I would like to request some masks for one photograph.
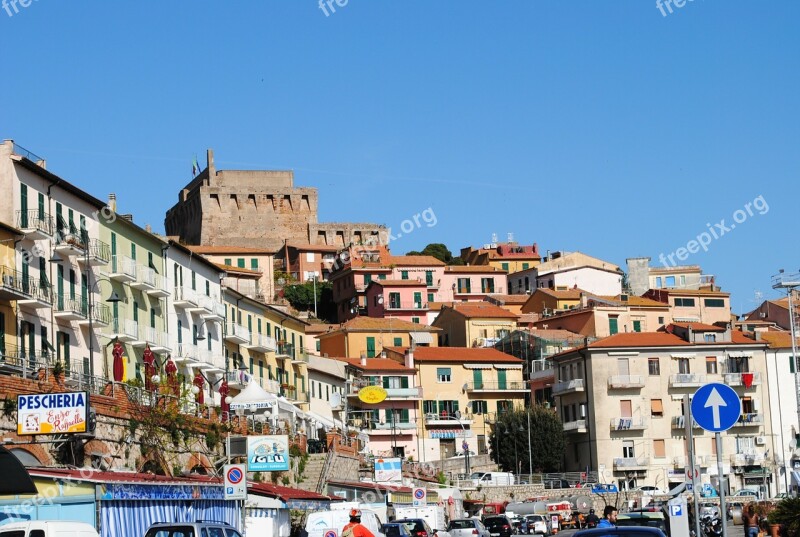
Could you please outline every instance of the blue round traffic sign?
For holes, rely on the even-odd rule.
[[[419,488],[414,490],[414,497],[417,499],[423,499],[425,496],[425,490]]]
[[[741,401],[738,395],[731,387],[721,383],[710,383],[699,388],[694,394],[691,405],[691,410],[694,421],[702,428],[711,432],[721,432],[726,431],[735,425],[741,416],[742,410]]]
[[[324,537],[337,537],[337,532],[334,530],[328,530],[324,532]]]
[[[241,482],[243,478],[243,472],[238,468],[232,468],[228,470],[227,477],[229,482],[233,484],[237,484]]]

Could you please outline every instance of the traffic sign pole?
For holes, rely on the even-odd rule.
[[[717,459],[719,489],[721,518],[722,522],[722,537],[727,537],[727,521],[726,523],[727,515],[725,497],[722,456],[722,444],[721,435],[718,431],[715,436]]]
[[[690,397],[687,393],[683,398],[684,406],[684,416],[688,451],[690,459],[688,467],[689,475],[692,485],[693,506],[694,514],[695,535],[699,537],[702,535],[700,528],[699,505],[695,465],[696,463],[693,436],[693,420]]]

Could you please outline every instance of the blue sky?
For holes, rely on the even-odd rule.
[[[48,159],[48,168],[104,200],[109,192],[117,193],[120,212],[134,212],[136,222],[162,231],[164,215],[190,177],[193,156],[205,163],[205,148],[213,147],[218,168],[295,169],[295,184],[319,188],[321,221],[368,221],[398,228],[403,221],[431,206],[438,224],[413,230],[391,245],[395,254],[443,241],[453,250],[490,241],[492,232],[549,250],[578,250],[624,265],[626,257],[668,255],[722,220],[729,229],[736,211],[761,195],[769,209],[752,215],[682,263],[700,264],[732,297],[737,313],[755,307],[754,290],[774,297],[769,278],[780,268],[799,270],[797,223],[800,69],[800,3],[795,1],[693,0],[664,17],[653,0],[403,1],[351,0],[326,16],[315,0],[215,2],[122,2],[37,0],[11,16],[0,9],[0,36],[6,67],[0,87],[0,134]]]

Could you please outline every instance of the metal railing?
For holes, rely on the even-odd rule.
[[[648,467],[650,463],[650,459],[647,457],[625,457],[621,458],[616,458],[612,461],[615,468],[637,468]]]
[[[513,391],[527,391],[530,389],[528,383],[524,381],[486,381],[484,382],[471,382],[467,383],[467,391],[502,391],[506,390]]]
[[[67,312],[82,316],[87,318],[88,312],[88,303],[86,297],[79,295],[72,297],[62,294],[60,295],[56,295],[55,304],[54,304],[56,312]]]
[[[22,292],[32,299],[47,303],[52,305],[53,297],[52,286],[48,283],[38,281],[30,277],[26,278],[22,277],[21,282]]]
[[[136,280],[137,272],[137,266],[135,261],[129,257],[122,255],[114,255],[111,259],[111,275],[125,275]]]
[[[670,375],[669,380],[670,386],[680,385],[691,386],[698,385],[698,386],[706,383],[706,375],[687,373],[683,373],[679,374]]]
[[[563,427],[564,432],[577,431],[586,429],[586,420],[574,420],[576,421],[564,422]]]
[[[386,310],[415,310],[428,309],[428,302],[396,302],[390,301],[386,303]]]
[[[758,426],[764,424],[764,418],[763,414],[757,413],[744,413],[739,416],[737,421],[733,426]]]
[[[243,326],[235,323],[228,323],[226,335],[227,338],[235,337],[251,342],[251,335],[249,330]]]
[[[685,420],[685,416],[681,415],[679,416],[673,416],[671,422],[673,429],[681,428],[685,428],[686,423]],[[692,423],[692,428],[701,428],[693,418]]]
[[[584,391],[584,379],[573,379],[568,381],[559,382],[555,384],[552,391],[554,395],[571,391]]]
[[[11,290],[21,294],[26,294],[23,283],[24,281],[22,273],[16,270],[6,266],[0,266],[0,287]]]
[[[16,220],[17,226],[20,230],[25,231],[31,229],[37,230],[51,237],[54,231],[54,220],[48,213],[34,209],[24,211],[20,210],[16,211]]]
[[[636,388],[644,387],[644,380],[642,376],[636,375],[616,375],[608,378],[608,387],[617,389]]]
[[[111,254],[110,245],[98,239],[89,239],[87,253],[88,251],[88,257],[97,259],[107,264],[111,258]]]
[[[613,431],[636,430],[641,430],[647,427],[647,421],[642,417],[618,417],[614,418],[611,418],[610,425],[610,429]]]
[[[760,372],[740,372],[736,373],[725,373],[723,377],[724,379],[724,383],[730,386],[748,386],[760,385],[762,380]],[[749,379],[747,383],[744,380]]]
[[[137,282],[154,288],[158,287],[157,277],[156,279],[157,273],[153,268],[147,266],[139,265],[136,267]]]
[[[267,349],[274,352],[277,348],[277,344],[274,338],[257,333],[253,333],[250,343],[251,346],[256,347]]]

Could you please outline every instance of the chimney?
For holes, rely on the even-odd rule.
[[[688,342],[693,343],[694,341],[694,332],[691,324],[688,325],[688,339],[687,337]]]
[[[145,229],[146,232],[151,233],[152,233],[152,226],[150,224],[146,224]]]
[[[413,369],[414,367],[414,355],[413,346],[407,349],[405,353],[405,367]]]
[[[361,355],[360,364],[362,367],[366,367],[367,365],[367,356],[365,352],[362,352]]]
[[[116,194],[114,193],[110,193],[108,197],[108,206],[115,214],[117,209]]]
[[[210,186],[212,178],[216,176],[216,170],[214,160],[214,155],[213,150],[209,148],[207,151],[207,166],[208,176],[206,180],[207,181],[206,185]]]

